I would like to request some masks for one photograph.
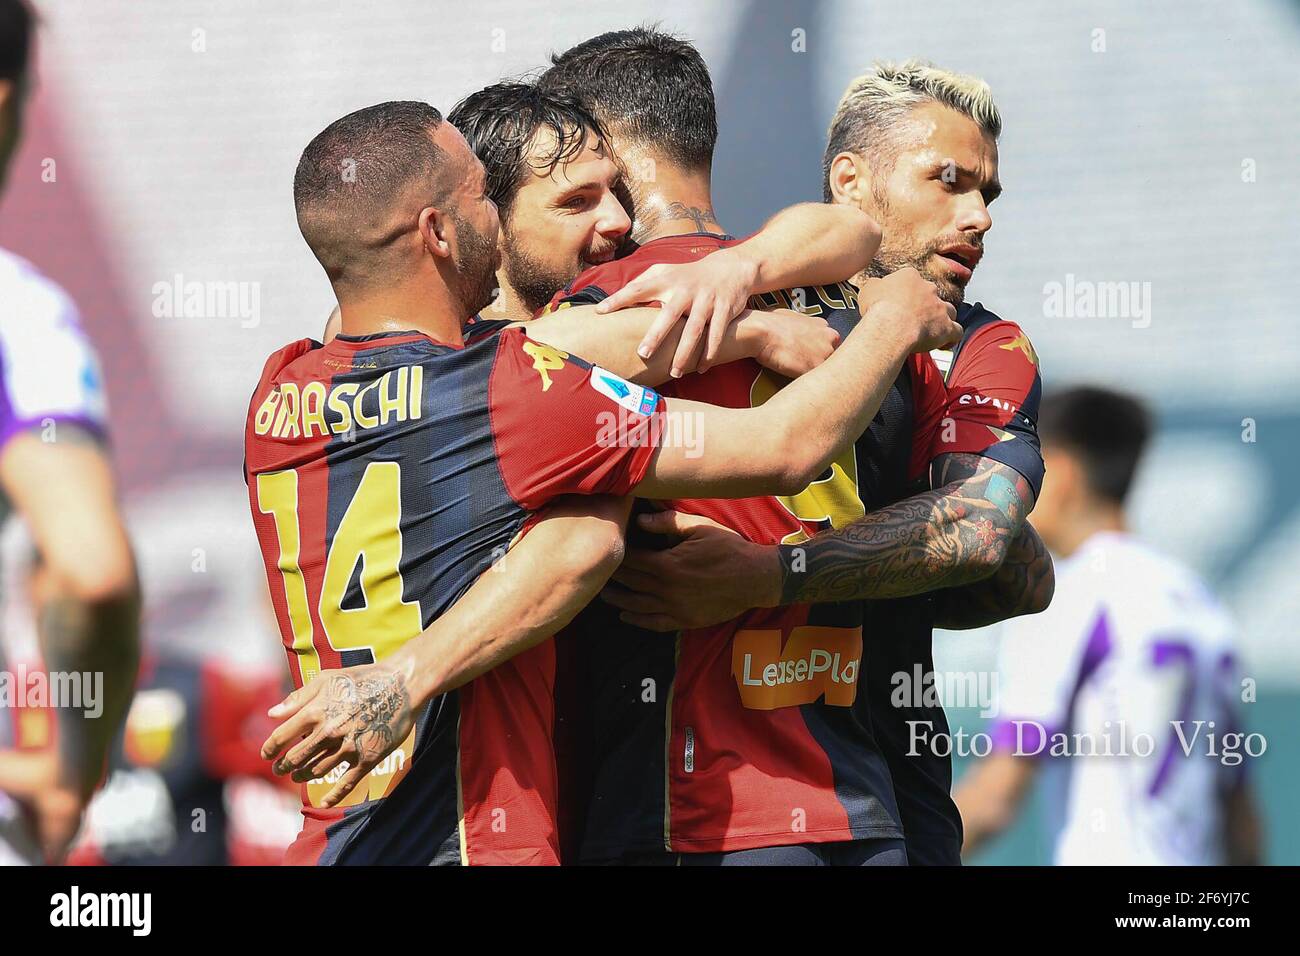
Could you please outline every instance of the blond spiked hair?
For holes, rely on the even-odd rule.
[[[872,157],[879,171],[891,166],[900,149],[899,134],[909,113],[916,107],[933,102],[949,107],[974,121],[982,131],[996,140],[1001,133],[1002,121],[988,84],[978,77],[948,71],[922,60],[910,59],[902,63],[879,62],[851,82],[839,101],[828,131],[828,141],[823,161],[824,196],[827,202],[831,199],[829,178],[831,162],[840,152],[852,152]]]

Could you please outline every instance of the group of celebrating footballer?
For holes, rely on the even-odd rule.
[[[1019,327],[964,299],[998,196],[999,115],[986,83],[923,63],[879,64],[849,84],[831,123],[823,168],[825,201],[784,209],[743,242],[718,223],[709,192],[717,119],[709,71],[692,44],[653,28],[608,32],[569,49],[531,82],[502,82],[468,96],[445,117],[426,103],[386,102],[339,118],[306,146],[293,181],[298,224],[339,300],[322,343],[306,338],[271,355],[249,406],[245,461],[251,509],[296,690],[271,713],[280,722],[261,755],[302,785],[305,823],[287,863],[794,865],[959,864],[962,841],[941,708],[932,691],[931,629],[973,627],[1044,609],[1052,596],[1052,561],[1027,520],[1044,473],[1034,421],[1041,392],[1036,353]]]

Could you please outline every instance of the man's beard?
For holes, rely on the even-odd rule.
[[[589,258],[605,258],[617,247],[612,243],[598,253],[589,248],[579,260],[564,266],[549,264],[530,254],[519,245],[511,241],[508,234],[504,241],[505,249],[502,258],[502,266],[506,281],[529,312],[534,314],[551,302],[554,296],[590,266]]]
[[[496,273],[499,255],[495,238],[490,238],[472,226],[465,219],[453,218],[459,242],[456,265],[457,291],[468,318],[480,312],[493,301],[496,291]]]
[[[562,269],[544,263],[515,246],[510,244],[502,258],[503,271],[506,281],[530,314],[534,314],[548,304],[557,292],[565,288],[583,268],[581,263]]]
[[[933,265],[933,257],[940,249],[962,242],[982,247],[981,242],[964,237],[944,237],[924,245],[916,244],[901,248],[886,249],[883,245],[866,270],[868,277],[881,278],[907,267],[915,268],[921,276],[935,284],[940,298],[956,306],[964,302],[964,286],[949,275],[938,272]]]

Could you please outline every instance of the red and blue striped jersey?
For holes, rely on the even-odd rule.
[[[866,627],[890,635],[890,640],[871,642],[866,651],[863,691],[858,706],[866,709],[893,778],[910,862],[921,865],[959,865],[963,835],[960,814],[951,797],[952,760],[943,744],[951,734],[945,712],[936,695],[932,646],[933,614],[930,594],[864,603]],[[972,453],[1007,464],[1024,477],[1037,496],[1044,472],[1036,424],[1042,388],[1037,355],[1022,328],[991,313],[978,302],[960,305],[956,315],[964,336],[952,352],[933,352],[934,371],[944,376],[943,402],[928,407],[916,433],[930,438],[913,446],[913,470],[920,470],[945,453]],[[902,488],[880,502],[885,505],[929,486]],[[900,693],[900,688],[917,688],[916,693]]]
[[[325,669],[365,664],[381,659],[417,635],[444,611],[528,529],[531,513],[558,495],[627,493],[642,479],[655,449],[650,418],[660,410],[660,397],[496,322],[475,324],[463,346],[441,343],[414,331],[339,337],[325,345],[298,340],[269,357],[250,405],[246,426],[246,481],[273,604],[294,681],[299,687]],[[338,808],[319,808],[333,778],[303,785],[305,828],[285,859],[295,863],[556,863],[555,774],[552,748],[554,647],[548,640],[459,689],[439,696],[421,710],[410,738],[374,769]],[[610,442],[602,429],[613,418],[622,422],[627,440]]]
[[[906,836],[910,854],[914,829],[929,830],[940,797],[947,802],[948,761],[908,759],[902,729],[908,715],[890,704],[893,676],[921,663],[930,672],[930,618],[923,602],[873,601],[754,610],[725,625],[680,633],[675,644],[623,624],[605,608],[590,607],[574,626],[581,651],[565,660],[577,675],[565,679],[587,706],[566,705],[580,731],[566,748],[580,767],[589,748],[591,765],[572,789],[586,812],[580,854],[593,861],[660,850],[710,852],[789,844]],[[1041,472],[1032,420],[1037,401],[1036,369],[1013,365],[1017,355],[1037,364],[1024,333],[979,308],[963,307],[962,375],[947,386],[935,355],[911,355],[867,431],[800,495],[726,501],[680,500],[666,506],[705,515],[760,543],[796,543],[922,489],[931,459],[945,452],[974,452],[998,458],[1022,470],[1037,490]],[[555,298],[551,307],[599,302],[655,263],[689,262],[734,242],[724,236],[696,234],[653,240],[627,258],[590,269]],[[780,380],[750,360],[724,365],[664,386],[664,393],[734,408],[762,404],[780,387]],[[754,305],[794,308],[822,316],[844,336],[859,320],[855,287],[843,283],[764,294]]]
[[[593,755],[581,853],[592,861],[662,850],[712,852],[791,844],[901,837],[892,784],[865,710],[852,706],[858,697],[864,638],[861,601],[755,610],[723,625],[678,633],[676,640],[624,625],[603,606],[588,608],[573,629],[582,649],[571,661],[581,676],[564,682],[585,696],[590,713],[583,741],[566,748],[580,757],[584,747]],[[820,479],[799,495],[731,500],[676,500],[664,505],[714,519],[755,542],[769,544],[805,540],[822,528],[841,525],[866,512],[858,482],[868,483],[859,451],[850,445]],[[691,262],[736,241],[716,234],[692,234],[652,240],[626,258],[587,270],[551,306],[599,302],[655,263]],[[783,380],[749,360],[722,365],[662,386],[665,394],[739,409],[760,404],[775,394]],[[844,282],[836,286],[792,290],[763,297],[765,305],[797,306],[843,324],[842,334],[857,320],[856,289]],[[890,394],[904,413],[883,423],[906,468],[912,421],[913,380],[941,391],[938,375],[915,375],[929,356],[914,356]],[[580,707],[573,722],[585,722]]]

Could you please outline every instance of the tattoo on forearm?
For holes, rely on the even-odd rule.
[[[693,222],[697,231],[705,231],[705,224],[718,225],[715,214],[711,206],[701,207],[688,206],[679,202],[672,202],[667,207],[662,217],[664,219],[688,219]]]
[[[1004,558],[1008,547],[1018,533],[1033,495],[1028,483],[1014,469],[978,455],[949,454],[936,463],[939,490],[920,494],[873,512],[843,528],[821,534],[800,545],[781,547],[784,604],[903,597],[963,585],[988,577]]]
[[[352,739],[361,761],[379,761],[401,742],[397,737],[397,725],[410,710],[410,698],[402,674],[394,673],[355,679],[345,674],[332,675],[326,694],[326,726],[347,727],[346,735]]]
[[[1049,605],[1054,592],[1054,570],[1050,554],[1040,538],[1030,525],[1026,524],[1011,545],[1002,564],[994,575],[985,581],[937,593],[934,597],[935,626],[949,629],[965,629],[985,626],[1009,618],[1042,611]]]

